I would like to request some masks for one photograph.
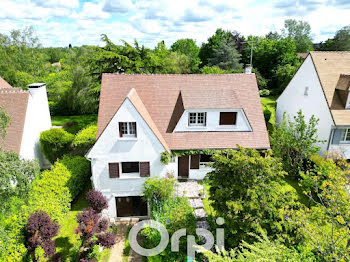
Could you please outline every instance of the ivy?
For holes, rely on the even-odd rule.
[[[162,152],[160,161],[165,165],[169,164],[171,160],[171,157],[181,157],[187,155],[187,156],[200,154],[207,155],[212,155],[217,154],[224,153],[228,151],[228,149],[220,149],[222,150],[216,149],[203,149],[199,150],[175,150],[171,151],[171,155],[166,151]]]
[[[0,107],[0,138],[4,139],[6,135],[6,129],[8,125],[9,124],[11,119],[10,118],[6,113],[4,109],[5,108]]]

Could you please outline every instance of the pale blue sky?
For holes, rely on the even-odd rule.
[[[258,35],[264,35],[270,31],[279,30],[283,27],[283,21],[289,18],[306,20],[311,24],[314,42],[325,40],[333,35],[335,31],[342,27],[350,24],[350,0],[249,0],[245,1],[211,0],[81,0],[0,0],[0,33],[7,33],[12,29],[16,29],[31,25],[35,28],[43,46],[67,46],[70,42],[74,45],[91,44],[101,44],[100,35],[104,33],[117,43],[121,39],[131,42],[135,39],[149,47],[153,47],[158,42],[164,39],[168,46],[178,38],[193,38],[200,44],[213,34],[218,27],[229,30],[236,30],[245,35],[253,34]]]

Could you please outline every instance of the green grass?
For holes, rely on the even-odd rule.
[[[63,126],[68,123],[71,123],[71,125],[67,124],[70,126],[65,127],[65,130],[70,133],[75,134],[81,130],[82,129],[92,124],[97,124],[97,114],[93,114],[89,115],[85,115],[65,116],[52,116],[51,118],[53,127],[54,126]]]
[[[122,262],[127,262],[129,258],[131,246],[130,247],[129,237],[129,233],[131,229],[131,228],[132,227],[128,228],[126,238],[124,247],[123,251],[123,255]]]
[[[85,193],[91,188],[88,188],[82,192],[72,204],[72,208],[61,223],[60,228],[59,234],[56,238],[55,241],[57,252],[61,252],[66,259],[64,261],[75,261],[75,257],[77,250],[80,245],[80,238],[75,234],[75,230],[78,225],[76,221],[76,215],[84,209],[88,207],[88,203],[85,199]]]
[[[267,97],[261,97],[261,101],[262,105],[268,108],[271,112],[271,117],[269,121],[271,124],[275,124],[275,120],[276,102],[277,96],[269,96]]]
[[[284,177],[284,180],[292,187],[296,190],[298,197],[299,202],[307,206],[309,206],[310,202],[310,200],[307,195],[306,196],[303,192],[303,189],[299,186],[298,181],[297,182],[294,178],[288,177]]]

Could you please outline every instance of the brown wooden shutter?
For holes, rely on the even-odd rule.
[[[123,137],[122,128],[122,122],[119,122],[119,136],[122,137]]]
[[[220,112],[220,123],[218,124],[223,125],[234,125],[236,124],[237,112]]]
[[[200,155],[198,154],[193,154],[195,155],[191,155],[190,169],[199,169],[200,159]]]
[[[150,162],[140,162],[140,177],[149,177],[150,175]]]
[[[112,178],[119,178],[119,163],[109,163],[109,177]]]
[[[135,137],[137,137],[137,125],[135,121]]]

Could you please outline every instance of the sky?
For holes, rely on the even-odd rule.
[[[12,29],[19,29],[29,26],[33,26],[43,46],[60,46],[64,47],[69,45],[78,46],[85,44],[90,45],[104,45],[101,41],[101,34],[106,34],[114,43],[120,43],[121,39],[132,43],[136,38],[139,43],[151,48],[163,39],[168,47],[179,38],[194,38],[199,45],[214,33],[217,28],[222,28],[226,30],[235,30],[246,36],[252,34],[261,36],[271,31],[279,31],[283,26],[285,19],[295,19],[310,22],[314,42],[324,41],[334,35],[336,31],[345,26],[350,25],[350,0],[209,0],[0,0],[0,33],[8,34]]]

